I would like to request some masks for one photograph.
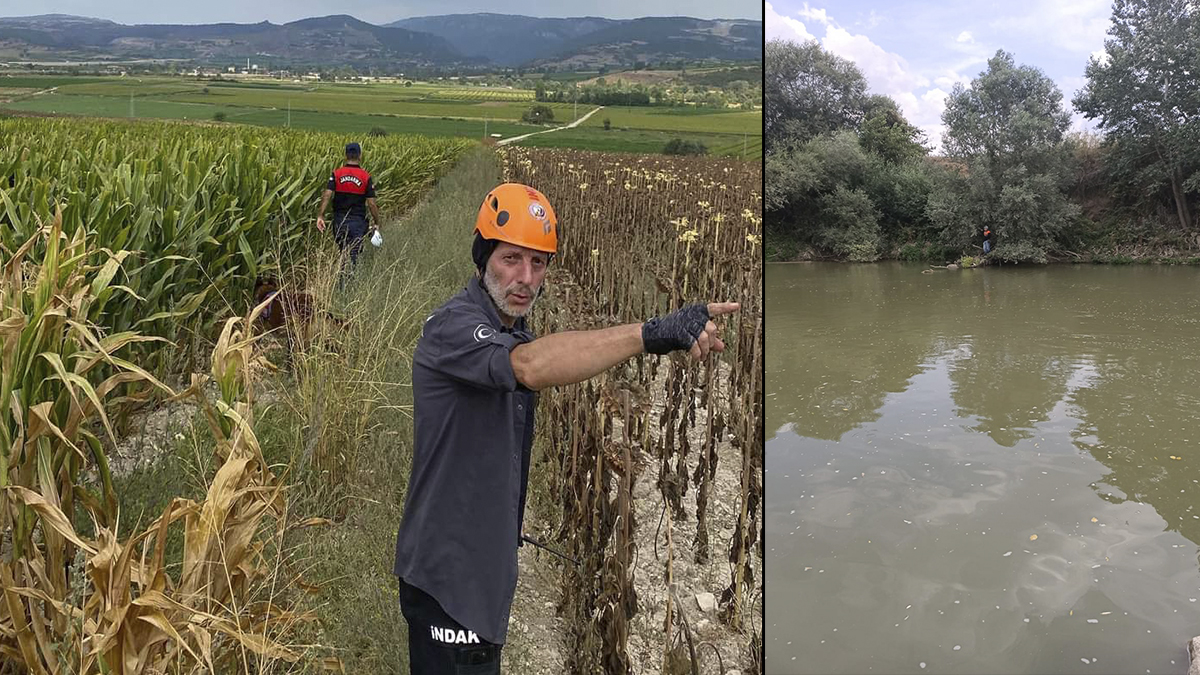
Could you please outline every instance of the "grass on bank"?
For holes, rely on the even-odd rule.
[[[424,317],[461,288],[473,271],[469,253],[472,228],[480,197],[501,180],[495,156],[481,148],[465,156],[408,215],[385,226],[383,248],[367,247],[355,276],[342,294],[335,290],[329,261],[314,263],[315,269],[294,271],[308,276],[307,290],[351,322],[348,334],[328,350],[318,344],[292,356],[291,372],[280,371],[265,386],[276,393],[272,403],[260,396],[256,429],[265,457],[289,486],[289,510],[297,519],[324,518],[331,523],[292,529],[277,557],[285,562],[282,575],[300,577],[319,620],[301,630],[301,642],[318,645],[294,671],[320,673],[322,657],[339,657],[346,673],[398,673],[407,671],[407,630],[398,608],[396,581],[391,573],[396,535],[404,500],[411,459],[411,357]],[[124,519],[149,519],[177,495],[199,492],[210,471],[204,464],[204,426],[192,423],[170,439],[171,448],[163,457],[116,480]],[[271,359],[279,364],[284,356],[277,352]]]

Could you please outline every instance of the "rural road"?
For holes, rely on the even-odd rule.
[[[567,125],[513,137],[497,141],[497,145],[506,145],[526,138],[533,135],[552,132],[562,129],[572,128],[586,120],[592,115],[602,109],[605,106],[599,106],[586,114],[582,117]]]

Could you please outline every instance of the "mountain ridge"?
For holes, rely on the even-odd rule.
[[[601,17],[544,18],[493,13],[418,16],[378,25],[344,14],[305,18],[285,23],[137,24],[127,25],[100,18],[61,14],[47,14],[19,17],[0,17],[0,61],[45,60],[50,58],[177,59],[209,64],[239,62],[246,58],[266,57],[273,69],[304,64],[337,65],[387,69],[398,66],[469,67],[537,67],[653,64],[683,59],[719,61],[761,59],[762,44],[744,36],[762,32],[762,21],[734,19],[707,20],[688,17],[645,17],[638,19],[608,19]]]

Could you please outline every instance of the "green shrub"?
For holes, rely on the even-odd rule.
[[[540,124],[554,121],[554,114],[552,109],[546,105],[539,104],[533,106],[522,114],[522,121],[534,124]]]
[[[703,143],[684,140],[682,139],[673,139],[666,144],[663,150],[663,154],[672,155],[707,155],[707,149]]]

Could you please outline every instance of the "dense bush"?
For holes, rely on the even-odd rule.
[[[553,121],[554,117],[553,110],[548,106],[539,104],[533,106],[522,114],[522,121],[534,124],[540,124]]]
[[[691,141],[680,139],[673,139],[664,146],[663,154],[672,155],[707,155],[707,148],[703,143],[696,141]]]

